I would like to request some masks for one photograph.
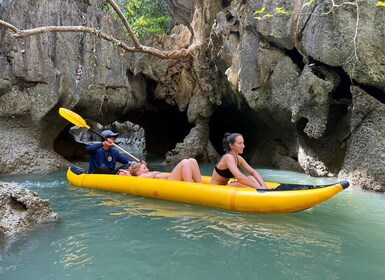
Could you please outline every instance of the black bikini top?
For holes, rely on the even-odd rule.
[[[219,162],[222,159],[223,155],[219,160],[217,164],[214,168],[217,173],[221,176],[225,178],[231,179],[229,178],[234,178],[234,176],[230,170],[228,168],[223,170],[219,169],[217,166]],[[238,157],[236,157],[236,162],[238,167],[239,162],[238,161]]]

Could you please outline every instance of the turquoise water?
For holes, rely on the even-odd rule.
[[[326,202],[309,210],[293,214],[258,215],[228,212],[217,209],[72,187],[67,183],[64,171],[47,175],[21,176],[1,180],[18,182],[30,189],[37,191],[40,197],[49,199],[53,208],[61,217],[60,222],[41,225],[30,231],[10,238],[0,244],[0,280],[37,279],[178,279],[325,279],[385,279],[385,195],[348,189]],[[324,178],[312,178],[298,173],[264,169],[258,169],[266,180],[303,183],[328,183],[335,180]],[[213,166],[203,166],[203,173],[207,175]],[[160,167],[154,161],[153,166]]]

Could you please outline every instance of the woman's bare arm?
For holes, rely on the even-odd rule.
[[[146,178],[150,178],[163,179],[167,179],[169,176],[169,174],[165,174],[165,173],[155,171],[152,171],[142,174],[139,176],[137,177]]]
[[[228,168],[232,173],[237,181],[243,185],[245,185],[245,187],[256,188],[255,182],[253,182],[246,176],[242,173],[238,167],[234,157],[230,154],[227,154],[225,157],[226,164]],[[242,157],[238,156],[238,158],[241,162],[242,159],[246,164],[246,160],[245,162]],[[239,165],[243,168],[241,164]]]
[[[267,185],[266,184],[260,174],[253,168],[240,156],[239,157],[240,161],[240,165],[242,168],[244,170],[253,177],[261,188],[268,189]]]

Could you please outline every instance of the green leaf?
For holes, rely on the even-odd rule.
[[[139,1],[140,0],[132,0],[132,1],[137,9],[139,9],[141,5]]]
[[[289,15],[293,12],[292,11],[286,10],[282,7],[278,7],[277,9],[276,7],[276,14],[280,14]]]
[[[314,4],[314,1],[316,0],[311,0],[309,1],[302,6],[304,7],[306,6],[309,7]]]
[[[277,7],[276,9],[276,13],[283,13],[284,11],[283,7]]]
[[[263,7],[259,10],[257,10],[253,13],[256,14],[260,14],[264,12],[265,11],[265,7]]]
[[[378,1],[376,5],[377,6],[381,7],[385,7],[385,2],[383,1]]]
[[[116,2],[120,7],[131,27],[138,37],[140,39],[155,33],[165,33],[171,30],[174,24],[167,6],[166,0],[118,0]],[[120,18],[108,3],[103,5],[103,10],[109,13],[114,19]],[[129,40],[131,39],[128,33],[126,33]]]

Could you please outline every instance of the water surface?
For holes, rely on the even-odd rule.
[[[41,225],[28,232],[14,236],[0,243],[0,280],[24,279],[34,280],[52,279],[234,279],[385,279],[385,195],[355,190],[349,188],[327,202],[308,210],[292,214],[261,215],[237,213],[199,206],[74,187],[68,184],[63,171],[46,175],[36,175],[1,178],[6,181],[15,181],[30,189],[37,191],[40,197],[49,199],[53,208],[61,217],[60,222]],[[312,178],[300,173],[263,169],[258,169],[266,180],[294,183],[316,184],[329,183],[335,180],[328,178]],[[204,175],[209,173],[213,166],[202,166]],[[152,165],[160,168],[159,162],[153,161]]]

